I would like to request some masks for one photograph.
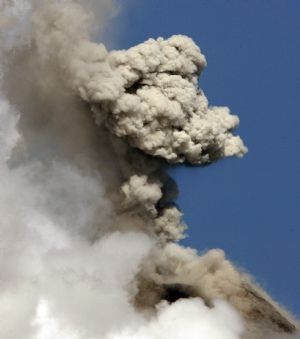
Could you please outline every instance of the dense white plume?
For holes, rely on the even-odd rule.
[[[239,339],[243,330],[242,320],[234,310],[226,303],[220,300],[215,301],[213,308],[207,308],[201,299],[182,299],[171,305],[164,303],[158,306],[157,316],[145,324],[136,328],[126,328],[118,333],[114,333],[106,339],[156,339],[160,338],[167,339],[167,338],[178,339],[186,338],[193,339],[205,338],[222,339]]]
[[[247,151],[241,139],[231,133],[240,121],[225,107],[210,107],[204,94],[198,86],[198,78],[206,63],[204,56],[190,38],[182,36],[147,41],[126,51],[107,51],[104,45],[91,42],[90,37],[97,32],[99,38],[107,20],[118,12],[118,7],[112,0],[90,1],[57,0],[49,1],[3,0],[0,5],[0,216],[0,301],[0,339],[125,339],[129,338],[160,339],[175,338],[236,339],[241,338],[254,339],[296,332],[297,323],[228,261],[221,250],[212,250],[202,256],[175,243],[184,235],[185,226],[181,220],[182,214],[174,203],[177,193],[176,185],[164,171],[164,164],[185,162],[201,164],[213,161],[225,156],[241,156]]]

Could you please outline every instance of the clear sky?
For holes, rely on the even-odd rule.
[[[180,192],[178,202],[185,215],[189,237],[182,243],[197,248],[199,252],[206,249],[219,247],[225,250],[229,258],[249,272],[278,300],[300,316],[300,260],[299,249],[300,229],[299,225],[300,205],[300,112],[299,108],[300,76],[300,1],[293,0],[119,0],[123,8],[121,14],[122,28],[118,34],[113,33],[116,48],[126,48],[152,37],[168,37],[173,34],[185,34],[193,38],[207,58],[208,64],[199,82],[207,95],[211,105],[226,105],[240,117],[241,123],[236,133],[242,136],[250,151],[243,159],[226,159],[205,167],[193,167],[181,166],[169,172],[178,180]]]

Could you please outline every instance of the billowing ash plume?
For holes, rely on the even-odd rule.
[[[231,133],[240,121],[225,107],[211,107],[198,84],[200,74],[206,64],[205,58],[192,40],[184,36],[174,36],[168,39],[149,40],[126,51],[107,51],[104,45],[91,42],[90,38],[97,26],[99,36],[107,18],[117,13],[112,0],[87,1],[84,8],[80,1],[64,0],[42,1],[27,1],[7,0],[0,4],[0,72],[1,76],[0,109],[0,170],[1,196],[0,316],[4,321],[0,328],[0,337],[4,339],[62,339],[188,338],[225,339],[274,337],[297,332],[298,323],[227,260],[221,250],[211,250],[201,257],[194,250],[181,247],[175,242],[184,236],[185,226],[182,221],[182,214],[174,203],[177,193],[176,185],[164,171],[164,165],[185,162],[200,164],[211,162],[226,156],[241,156],[247,151],[241,139]]]
[[[229,114],[228,108],[208,107],[207,99],[197,84],[199,74],[206,65],[205,59],[196,45],[190,38],[183,36],[174,36],[166,40],[160,38],[156,40],[151,39],[142,44],[125,51],[112,52],[109,59],[116,72],[121,75],[123,82],[123,87],[120,95],[111,101],[109,97],[98,97],[96,88],[90,97],[82,96],[89,101],[98,103],[101,111],[95,116],[101,120],[105,111],[108,128],[119,137],[124,137],[133,146],[152,156],[157,156],[173,163],[187,161],[191,163],[203,163],[211,161],[215,157],[237,155],[241,156],[245,153],[246,149],[239,137],[234,137],[229,131],[236,127],[238,123],[238,118]]]
[[[197,85],[198,76],[205,65],[205,58],[191,39],[183,36],[175,36],[167,40],[150,40],[127,51],[119,51],[108,53],[104,45],[93,43],[88,40],[89,26],[88,15],[82,12],[81,6],[68,2],[62,12],[56,4],[43,7],[33,14],[33,44],[43,70],[55,67],[66,87],[72,90],[91,105],[97,123],[104,126],[115,136],[120,137],[125,146],[116,145],[118,154],[120,147],[125,148],[132,146],[137,150],[133,165],[129,157],[132,150],[126,150],[118,158],[127,157],[123,163],[123,167],[134,166],[130,169],[122,169],[123,174],[129,178],[122,188],[125,208],[134,207],[134,210],[154,224],[153,228],[163,240],[177,240],[181,238],[184,227],[181,222],[181,213],[173,206],[157,207],[162,197],[162,180],[157,173],[160,165],[148,163],[157,162],[155,158],[161,158],[173,163],[187,161],[194,163],[205,163],[223,156],[242,155],[247,151],[239,137],[231,135],[230,131],[238,125],[238,117],[229,114],[228,108],[208,107],[207,99]],[[156,157],[145,161],[145,154]]]

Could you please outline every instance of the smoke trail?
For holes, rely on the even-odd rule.
[[[147,41],[126,51],[107,51],[104,45],[89,41],[97,25],[100,33],[105,25],[105,18],[109,18],[118,11],[113,1],[89,1],[84,8],[80,1],[63,0],[31,2],[10,0],[2,2],[0,21],[1,48],[0,145],[1,216],[0,259],[1,271],[0,318],[5,320],[0,327],[1,338],[47,339],[60,338],[184,338],[263,338],[271,333],[293,333],[298,325],[292,318],[231,264],[220,250],[213,250],[200,257],[194,250],[183,248],[174,243],[184,236],[185,226],[181,219],[182,215],[174,203],[177,192],[176,187],[164,171],[164,164],[186,162],[202,164],[227,156],[241,156],[247,151],[241,139],[231,133],[239,121],[226,107],[210,107],[206,97],[198,85],[198,78],[206,63],[203,55],[191,39],[181,36]]]

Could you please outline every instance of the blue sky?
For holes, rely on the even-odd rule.
[[[299,225],[300,179],[300,135],[299,131],[300,121],[299,101],[300,81],[300,19],[300,0],[254,0],[250,1],[230,0],[122,0],[121,29],[110,33],[114,36],[114,47],[126,48],[152,37],[167,37],[173,34],[186,34],[193,38],[207,58],[208,64],[199,82],[212,105],[226,105],[240,117],[241,123],[237,131],[248,145],[249,153],[242,159],[226,159],[205,167],[180,166],[169,171],[178,182],[180,194],[178,202],[185,215],[185,220],[189,227],[188,237],[183,244],[197,248],[199,252],[211,248],[219,247],[225,250],[229,258],[249,272],[278,300],[300,316],[300,260],[299,249],[300,229]]]

